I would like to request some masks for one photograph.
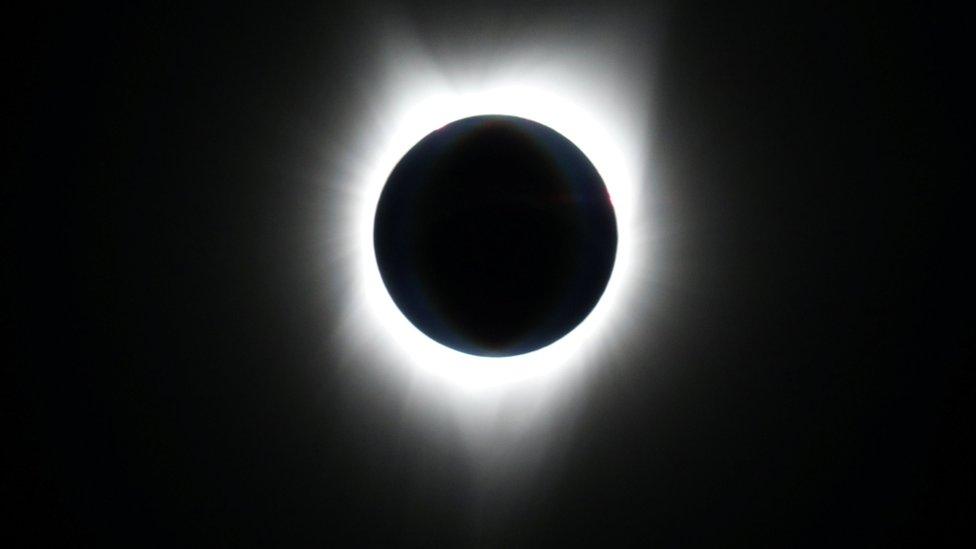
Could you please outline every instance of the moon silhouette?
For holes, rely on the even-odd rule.
[[[393,169],[378,200],[374,226],[374,249],[381,277],[395,304],[411,323],[435,341],[467,354],[497,357],[519,355],[544,347],[568,334],[593,310],[605,289],[613,269],[617,245],[616,218],[607,190],[596,168],[573,143],[549,127],[527,119],[510,116],[486,115],[461,119],[432,132],[411,148]]]

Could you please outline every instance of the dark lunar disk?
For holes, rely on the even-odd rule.
[[[570,141],[545,125],[521,118],[491,115],[467,118],[452,123],[426,136],[402,158],[391,173],[378,203],[374,229],[375,252],[381,276],[396,305],[415,326],[436,341],[462,352],[485,356],[507,356],[525,353],[548,345],[568,333],[588,315],[601,297],[612,271],[617,243],[615,215],[603,182],[590,160]]]

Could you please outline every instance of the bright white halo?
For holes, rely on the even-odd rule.
[[[602,80],[596,69],[581,74],[578,66],[551,67],[541,70],[496,71],[495,77],[446,78],[419,65],[402,64],[385,96],[379,98],[372,115],[359,130],[359,150],[350,153],[349,177],[342,183],[341,226],[336,233],[345,239],[342,266],[346,287],[342,289],[348,325],[363,354],[383,367],[405,368],[408,375],[470,394],[540,384],[554,388],[552,383],[614,352],[614,343],[632,335],[630,305],[641,298],[653,242],[645,191],[646,133],[646,99],[631,84]],[[518,116],[546,125],[569,139],[587,156],[602,176],[615,210],[619,243],[614,267],[606,289],[592,312],[568,334],[546,347],[525,354],[507,357],[482,357],[464,354],[430,339],[400,312],[382,282],[373,249],[373,224],[378,199],[392,169],[409,149],[431,132],[460,118],[489,114]]]

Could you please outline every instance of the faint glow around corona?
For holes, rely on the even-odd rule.
[[[644,264],[648,259],[649,224],[640,193],[644,159],[643,124],[640,117],[644,112],[592,83],[598,79],[575,71],[549,71],[528,76],[471,79],[472,83],[445,80],[422,73],[404,76],[394,83],[376,107],[373,120],[365,119],[361,138],[372,146],[343,187],[352,190],[342,205],[345,224],[338,232],[348,238],[350,257],[345,266],[350,287],[346,296],[352,328],[376,363],[397,368],[409,368],[409,375],[433,378],[468,393],[527,383],[546,383],[607,356],[611,342],[628,333],[628,302],[633,300]],[[515,115],[547,125],[568,138],[589,158],[604,179],[616,212],[618,229],[618,248],[614,269],[605,292],[591,314],[570,333],[548,346],[526,354],[502,358],[480,357],[461,353],[433,341],[409,322],[392,300],[381,279],[373,250],[373,227],[376,204],[391,171],[404,154],[427,134],[457,119],[482,114]]]

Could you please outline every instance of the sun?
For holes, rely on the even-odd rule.
[[[340,266],[347,287],[341,290],[348,327],[360,353],[385,368],[406,369],[409,375],[425,377],[467,393],[496,390],[528,383],[544,384],[582,369],[606,355],[621,338],[632,336],[630,306],[637,292],[644,291],[643,276],[653,255],[653,227],[646,204],[646,125],[639,121],[643,111],[627,93],[615,97],[612,89],[596,84],[596,76],[557,67],[526,73],[519,70],[501,71],[491,77],[439,79],[421,71],[403,71],[376,101],[374,115],[365,117],[358,142],[371,145],[356,148],[356,168],[343,175],[339,220],[330,230],[344,241]],[[506,357],[482,357],[462,353],[434,341],[419,330],[397,308],[382,281],[373,250],[373,223],[379,197],[391,171],[404,154],[426,135],[454,121],[476,115],[506,115],[524,118],[546,125],[573,142],[595,166],[607,188],[617,219],[618,245],[614,268],[602,297],[588,316],[570,332],[550,345],[525,354]]]

